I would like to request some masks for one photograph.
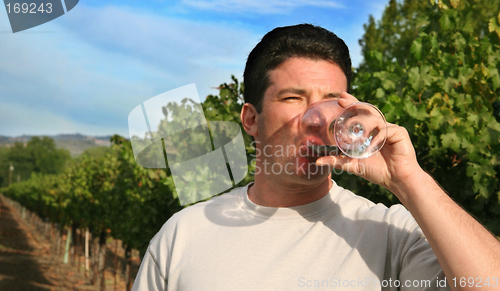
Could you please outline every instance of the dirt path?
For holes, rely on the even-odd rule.
[[[31,290],[35,291],[42,290],[97,290],[97,287],[91,286],[88,279],[69,264],[63,264],[60,256],[52,254],[49,243],[41,237],[22,220],[17,210],[5,203],[0,195],[0,290],[6,290],[10,291],[21,290]]]

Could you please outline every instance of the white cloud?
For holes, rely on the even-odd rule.
[[[2,109],[3,113],[9,112],[9,118],[0,118],[0,135],[34,133],[33,130],[46,134],[53,132],[67,132],[68,128],[74,128],[83,133],[95,134],[87,130],[98,130],[102,134],[102,129],[127,131],[127,116],[135,106],[156,95],[190,83],[196,83],[201,97],[218,92],[212,88],[230,80],[231,73],[241,77],[246,56],[253,44],[257,42],[257,37],[244,29],[230,28],[222,24],[214,24],[134,13],[117,7],[94,9],[80,3],[77,9],[58,19],[32,30],[28,33],[6,34],[0,35],[0,56],[0,103],[2,108],[18,108],[14,110]],[[26,117],[26,112],[38,112],[36,120]],[[35,33],[39,29],[53,33]],[[0,23],[7,19],[0,15]]]
[[[337,1],[321,0],[254,0],[250,1],[246,0],[212,0],[208,1],[204,0],[182,0],[183,4],[197,9],[217,11],[220,12],[246,13],[271,14],[284,14],[289,12],[295,8],[310,6],[308,7],[334,8],[341,8],[344,6]]]
[[[92,45],[103,49],[111,53],[130,56],[136,60],[168,75],[168,79],[165,80],[163,89],[168,90],[194,82],[198,85],[202,98],[209,92],[208,88],[217,86],[222,82],[229,79],[230,75],[242,72],[247,54],[261,36],[255,35],[247,29],[235,26],[229,26],[223,23],[214,23],[168,17],[162,17],[149,14],[142,14],[115,7],[108,7],[96,9],[83,6],[80,13],[64,21],[64,25],[73,33],[77,34],[79,38]]]

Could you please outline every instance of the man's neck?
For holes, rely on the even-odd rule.
[[[254,184],[248,189],[248,196],[250,200],[256,204],[269,207],[290,207],[308,204],[322,198],[327,195],[333,183],[330,176],[313,184],[285,183],[277,183],[275,179],[268,179],[268,177],[261,175],[256,175]]]

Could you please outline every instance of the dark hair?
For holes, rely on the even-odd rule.
[[[309,24],[301,24],[299,25],[276,28],[266,34],[250,53],[247,60],[244,75],[244,96],[245,102],[253,105],[259,113],[262,111],[262,100],[265,92],[270,85],[269,72],[277,67],[291,57],[303,57],[313,59],[318,59],[330,61],[338,65],[344,73],[347,79],[347,91],[350,92],[351,74],[351,61],[348,49],[344,41],[331,32],[323,28]]]

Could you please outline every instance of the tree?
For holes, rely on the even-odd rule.
[[[360,65],[359,69],[364,71],[377,70],[377,62],[368,61],[372,52],[377,51],[381,53],[382,60],[396,62],[400,65],[404,65],[410,54],[410,48],[413,42],[418,36],[420,31],[426,27],[433,26],[433,30],[440,26],[439,22],[430,22],[430,19],[435,19],[440,16],[440,8],[436,5],[431,5],[436,1],[418,1],[406,0],[402,1],[390,0],[384,11],[381,19],[377,21],[370,15],[368,23],[364,25],[365,32],[359,42],[362,48],[362,53],[365,61]],[[489,34],[488,29],[488,20],[495,16],[495,12],[500,6],[500,0],[493,0],[489,1],[481,0],[472,0],[467,2],[467,15],[462,15],[467,17],[466,21],[469,29],[473,34],[481,37]],[[458,3],[461,1],[451,1],[448,6],[453,8],[452,3]]]
[[[13,173],[12,182],[17,181],[17,176],[18,174],[21,180],[25,180],[29,179],[33,170],[33,165],[32,160],[30,154],[26,151],[24,143],[19,142],[15,142],[15,144],[8,150],[6,159],[4,160],[4,164],[2,165],[2,169],[8,169],[12,164],[14,169]],[[3,186],[8,186],[8,178],[4,180]],[[4,177],[8,177],[8,172],[5,172],[6,176]]]
[[[25,149],[33,166],[33,172],[37,173],[46,174],[56,174],[62,172],[70,159],[70,155],[68,151],[63,149],[57,149],[54,141],[52,138],[46,137],[41,138],[35,136],[28,142]]]
[[[19,174],[20,180],[26,180],[30,178],[32,173],[47,174],[57,174],[63,172],[71,160],[69,152],[63,149],[57,149],[55,145],[54,140],[48,137],[33,137],[26,145],[20,142],[15,142],[13,146],[9,148],[2,148],[0,155],[0,186],[8,186],[8,170],[11,164],[14,168],[12,182],[16,182]]]
[[[374,104],[383,110],[388,121],[404,126],[409,131],[420,163],[424,170],[430,172],[450,195],[496,234],[500,235],[500,197],[498,173],[500,169],[500,125],[498,121],[498,106],[500,90],[500,5],[499,1],[458,0],[431,2],[415,10],[414,15],[391,23],[392,15],[404,15],[404,6],[409,0],[401,4],[391,1],[388,9],[384,14],[385,24],[368,24],[363,38],[365,61],[356,72],[352,92],[360,99]],[[394,200],[391,194],[372,185],[362,186],[373,196],[382,200]],[[396,46],[411,40],[411,45],[404,55]],[[388,30],[409,38],[396,36],[391,40]],[[379,39],[385,39],[386,46],[382,46]]]
[[[396,0],[390,0],[384,12],[380,21],[376,22],[374,18],[370,14],[368,24],[363,25],[365,32],[359,42],[362,48],[362,53],[366,61],[371,51],[378,51],[382,53],[383,59],[397,62],[403,64],[408,55],[409,49],[413,41],[417,36],[418,30],[426,21],[425,15],[428,15],[430,11],[428,9],[430,5],[427,1],[417,1],[405,0],[403,3]],[[360,69],[367,70],[374,70],[373,63],[364,61],[360,66]]]

